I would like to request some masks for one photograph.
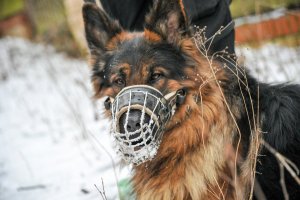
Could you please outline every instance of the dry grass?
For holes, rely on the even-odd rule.
[[[215,74],[218,72],[213,65],[214,60],[218,58],[234,66],[235,66],[235,71],[224,64],[224,68],[226,68],[234,74],[238,81],[240,88],[241,95],[246,110],[246,114],[252,131],[250,145],[250,152],[247,159],[251,162],[250,166],[252,166],[251,175],[251,188],[249,200],[253,198],[253,194],[255,194],[257,199],[262,200],[266,199],[266,198],[258,182],[255,178],[256,170],[257,158],[258,158],[261,146],[262,145],[271,153],[274,155],[278,162],[280,169],[280,182],[285,200],[289,200],[289,195],[287,191],[284,176],[284,169],[286,169],[289,173],[300,186],[299,170],[295,164],[277,151],[270,145],[263,140],[261,136],[259,113],[255,113],[255,110],[252,103],[251,111],[248,111],[246,104],[245,98],[242,91],[242,87],[246,87],[247,92],[250,98],[251,103],[252,101],[251,93],[248,84],[245,69],[239,65],[235,59],[236,57],[227,53],[225,48],[223,51],[216,52],[211,56],[208,55],[209,50],[212,43],[214,39],[217,35],[221,34],[225,27],[221,27],[211,38],[206,38],[205,33],[205,28],[203,29],[197,27],[197,31],[194,37],[195,43],[200,53],[206,58],[210,68],[214,76],[213,78],[220,90],[223,96],[224,101],[230,114],[237,129],[239,137],[237,147],[238,150],[241,140],[242,130],[239,129],[236,119],[233,114]],[[236,177],[237,177],[237,165],[238,153],[236,152],[234,171],[235,175],[233,180],[235,188],[238,188]],[[239,197],[239,195],[236,189],[236,197]],[[245,82],[239,77],[241,77],[245,78]],[[251,123],[252,120],[254,123],[252,127]],[[257,89],[258,93],[259,93],[259,86]],[[259,112],[259,106],[256,110]],[[252,116],[248,115],[252,112]],[[259,99],[256,100],[259,102]],[[257,95],[259,98],[259,94]]]

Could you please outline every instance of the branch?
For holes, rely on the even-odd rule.
[[[102,190],[99,189],[95,183],[94,185],[96,189],[97,189],[101,196],[103,200],[107,200],[107,197],[106,197],[104,185],[103,178],[101,178],[102,184]]]
[[[290,160],[281,154],[270,145],[266,142],[263,140],[262,139],[262,143],[270,153],[272,153],[281,165],[289,172],[292,177],[297,183],[300,187],[300,178],[298,176],[300,172],[297,166]]]

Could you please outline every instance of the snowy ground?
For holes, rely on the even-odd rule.
[[[0,39],[0,155],[0,200],[6,200],[73,199],[98,199],[100,195],[93,184],[102,189],[101,178],[103,178],[108,199],[115,199],[117,193],[115,171],[119,177],[119,168],[113,170],[111,155],[117,163],[108,132],[108,121],[101,119],[101,108],[95,109],[90,98],[92,94],[90,85],[88,67],[85,61],[68,59],[65,55],[55,53],[53,49],[45,46],[33,44],[20,39]],[[95,120],[95,112],[100,116],[100,120]]]
[[[6,38],[0,40],[0,200],[55,200],[70,199],[75,200],[102,199],[94,185],[101,189],[101,178],[103,178],[107,199],[117,199],[117,182],[124,178],[129,173],[128,169],[120,170],[118,159],[114,152],[112,140],[108,134],[109,122],[101,118],[101,101],[95,107],[90,98],[92,94],[89,82],[89,71],[86,62],[81,60],[72,60],[61,54],[56,53],[52,48],[28,42],[21,39]],[[246,66],[261,80],[268,82],[274,82],[291,81],[300,82],[300,49],[280,47],[268,44],[259,49],[237,49],[237,53],[245,55]],[[96,115],[100,116],[98,120],[94,119]]]
[[[246,47],[236,49],[236,53],[244,60],[246,68],[257,78],[262,82],[271,83],[295,82],[300,83],[300,47],[294,48],[290,48],[271,44],[267,44],[257,49],[253,49]]]

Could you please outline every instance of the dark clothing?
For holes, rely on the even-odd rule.
[[[209,38],[216,32],[220,29],[221,26],[225,27],[232,20],[229,8],[230,0],[183,0],[184,7],[187,15],[191,22],[191,24],[199,26],[201,28],[206,27],[206,37]],[[112,17],[119,20],[120,23],[123,28],[132,31],[136,30],[139,31],[143,30],[143,27],[146,15],[152,6],[154,0],[100,0],[105,11]],[[233,29],[227,33],[224,33],[221,38],[213,43],[210,50],[214,52],[222,50],[227,46],[228,47],[227,51],[230,53],[234,53],[234,29]]]
[[[143,30],[143,26],[145,21],[145,17],[146,15],[149,11],[152,6],[153,2],[152,0],[100,0],[103,7],[106,12],[113,18],[118,20],[123,28],[127,30],[134,31],[136,30],[139,31]]]
[[[225,27],[228,23],[232,21],[231,15],[229,10],[230,0],[183,0],[183,1],[188,18],[191,20],[191,24],[199,26],[201,28],[206,26],[206,37],[209,38],[220,29],[221,26]],[[216,39],[212,47],[211,52],[214,52],[222,50],[227,46],[228,47],[227,51],[230,53],[234,53],[234,28],[228,34],[224,33],[221,40]]]

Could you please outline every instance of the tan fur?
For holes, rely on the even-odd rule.
[[[162,39],[159,35],[154,32],[147,29],[145,29],[144,32],[144,37],[148,40],[152,42],[158,42],[162,40]]]
[[[138,37],[142,35],[144,33],[136,32],[128,32],[124,31],[116,35],[112,38],[109,41],[106,45],[106,48],[108,51],[115,50],[118,44],[127,40],[129,40],[135,37]]]
[[[222,95],[222,91],[217,84],[219,80],[225,80],[221,69],[212,70],[209,66],[208,62],[201,58],[198,51],[191,40],[184,40],[181,44],[182,50],[194,58],[198,65],[187,69],[188,79],[182,82],[168,81],[168,89],[175,90],[183,85],[189,88],[189,93],[184,105],[181,106],[168,124],[167,130],[164,134],[157,156],[153,160],[136,167],[133,179],[134,189],[138,199],[144,200],[151,199],[229,199],[240,199],[243,195],[244,190],[236,191],[233,189],[235,184],[246,184],[247,180],[237,176],[232,168],[236,169],[236,156],[235,147],[232,146],[233,142],[233,138],[237,133],[237,129],[229,112]],[[200,100],[196,102],[194,97],[198,95]],[[234,114],[238,115],[238,111],[235,109]],[[215,73],[217,80],[214,79],[213,73]]]
[[[186,22],[188,21],[187,18],[186,13],[184,8],[184,4],[183,4],[182,0],[178,0],[180,7],[182,13]]]

